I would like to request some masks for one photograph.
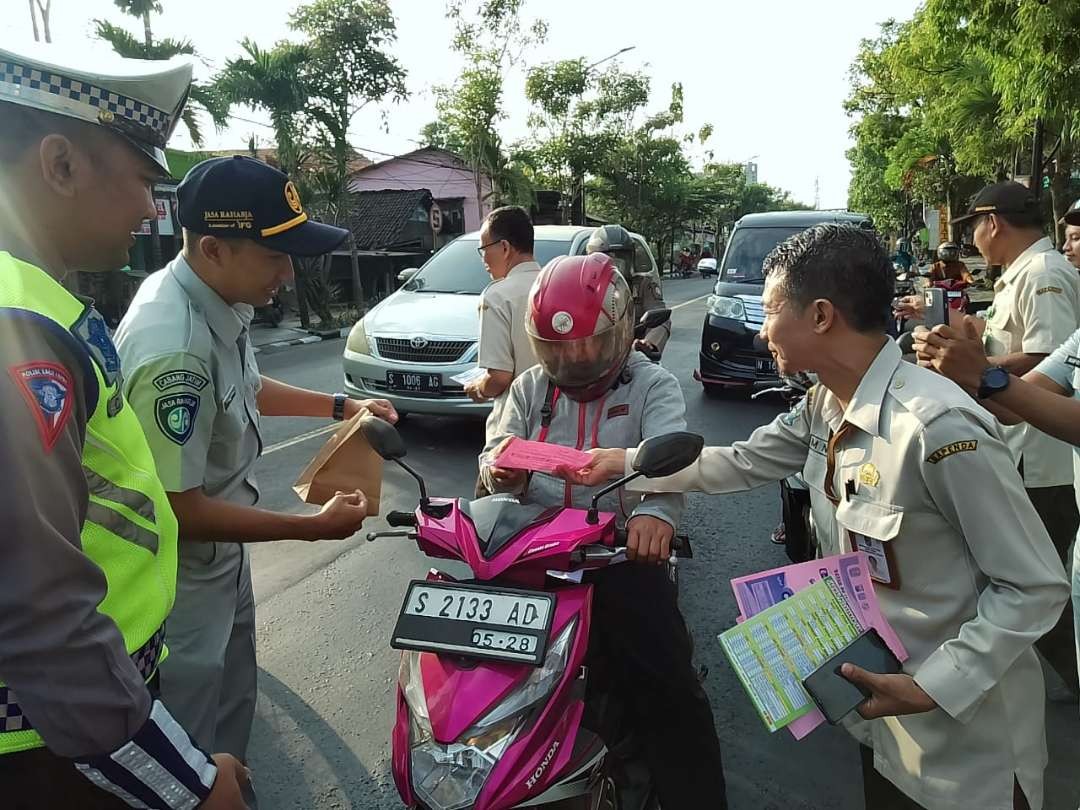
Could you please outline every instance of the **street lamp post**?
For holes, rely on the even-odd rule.
[[[586,67],[586,71],[590,71],[597,66],[613,59],[636,48],[634,45],[625,47],[614,53],[587,66]]]

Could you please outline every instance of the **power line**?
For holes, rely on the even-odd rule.
[[[407,157],[363,146],[353,146],[357,151],[371,154],[387,158],[394,158],[401,161],[440,168],[447,168],[444,164],[428,160],[424,160],[419,158]],[[226,117],[232,120],[239,121],[273,130],[273,125],[236,115],[231,114]]]

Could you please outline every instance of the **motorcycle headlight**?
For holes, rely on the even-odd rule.
[[[745,307],[742,301],[737,298],[726,296],[718,296],[714,295],[709,298],[709,313],[715,316],[737,320],[745,320]]]
[[[346,348],[350,351],[360,354],[371,355],[371,350],[362,318],[354,326],[350,331],[347,339]]]
[[[419,653],[403,655],[399,679],[411,716],[411,767],[413,786],[425,803],[436,810],[457,810],[472,806],[495,764],[513,741],[524,723],[527,711],[550,694],[565,670],[570,654],[576,623],[573,619],[549,647],[543,665],[533,670],[524,683],[493,708],[453,744],[441,744],[433,740],[428,712],[419,673]]]

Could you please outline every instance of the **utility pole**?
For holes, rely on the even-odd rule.
[[[815,210],[820,210],[821,206],[820,189],[820,176],[816,176],[814,183],[814,206]]]

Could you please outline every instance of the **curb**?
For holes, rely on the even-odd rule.
[[[275,351],[294,346],[317,343],[327,340],[335,340],[347,337],[350,327],[345,327],[341,329],[322,332],[314,332],[306,336],[288,340],[277,341],[253,347],[253,351],[257,354],[266,351]]]

